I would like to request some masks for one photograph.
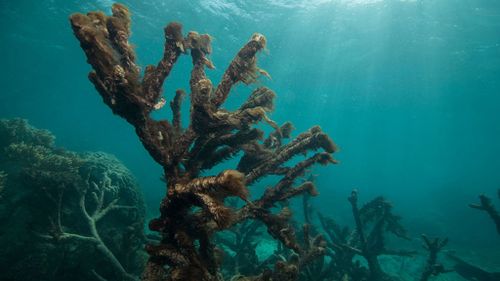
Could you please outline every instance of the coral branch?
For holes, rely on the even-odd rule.
[[[370,272],[370,280],[376,281],[385,279],[386,275],[382,270],[377,256],[384,254],[409,255],[413,253],[409,251],[401,251],[387,250],[384,235],[386,231],[391,233],[399,238],[408,239],[406,231],[399,222],[400,217],[392,214],[392,205],[382,197],[378,197],[358,208],[358,192],[354,189],[348,199],[352,207],[352,211],[356,226],[356,231],[359,242],[359,254],[366,259]],[[371,231],[367,226],[371,223]]]
[[[479,196],[480,202],[479,204],[469,204],[469,207],[486,212],[493,221],[495,223],[498,234],[500,234],[500,214],[496,209],[493,204],[490,198],[483,194]],[[500,190],[498,190],[498,196],[500,199]]]
[[[259,73],[259,69],[256,64],[256,53],[266,47],[266,38],[262,35],[257,33],[252,36],[250,40],[238,53],[229,66],[224,74],[220,83],[217,87],[211,100],[211,102],[214,106],[219,107],[224,103],[228,96],[232,87],[237,83],[241,81],[247,84],[254,82]]]
[[[116,205],[119,199],[117,198],[106,205],[104,203],[104,187],[98,187],[96,183],[92,182],[87,186],[93,186],[92,197],[96,200],[94,211],[89,212],[86,202],[89,190],[85,189],[80,192],[79,207],[90,235],[86,235],[77,233],[64,232],[61,220],[63,193],[64,188],[60,191],[56,200],[57,208],[55,228],[51,235],[42,235],[42,237],[51,238],[61,241],[73,239],[91,243],[94,244],[104,257],[108,260],[122,280],[137,280],[137,278],[127,272],[120,262],[113,253],[106,245],[100,236],[97,227],[97,222],[112,210],[127,209],[135,209],[135,207],[129,206],[124,206]],[[101,194],[99,196],[95,195],[97,191]]]
[[[185,97],[186,93],[182,90],[177,90],[174,98],[171,102],[170,105],[172,112],[173,116],[172,119],[172,123],[174,127],[177,131],[181,131],[181,107],[182,99]]]
[[[248,184],[252,183],[267,174],[278,168],[282,164],[288,161],[294,156],[305,152],[308,150],[316,150],[322,148],[329,154],[334,153],[337,149],[335,145],[327,135],[321,131],[320,127],[314,127],[307,132],[301,134],[294,140],[288,144],[276,149],[276,151],[261,161],[251,169],[245,168],[243,169],[248,171],[246,174],[246,181]],[[248,165],[240,163],[238,167],[245,167]],[[335,163],[335,161],[328,159],[329,162]]]
[[[178,58],[185,49],[185,40],[182,35],[182,25],[175,22],[169,24],[164,30],[165,41],[163,58],[159,62],[156,67],[151,65],[146,67],[144,77],[142,83],[142,88],[144,92],[144,96],[149,103],[152,104],[156,102],[162,93],[162,85],[169,74]],[[177,92],[176,94],[176,100],[177,98]]]

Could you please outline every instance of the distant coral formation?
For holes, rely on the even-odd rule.
[[[444,273],[451,271],[446,269],[442,264],[438,262],[438,253],[442,251],[442,249],[449,243],[447,238],[442,239],[438,238],[432,238],[434,239],[429,238],[425,235],[422,235],[423,245],[424,249],[426,249],[429,253],[425,268],[424,269],[420,278],[420,281],[425,281],[429,280],[433,276],[437,276]]]
[[[144,267],[145,261],[143,228],[145,212],[142,196],[130,172],[113,156],[103,153],[75,153],[54,146],[54,137],[50,132],[32,127],[23,119],[1,119],[0,124],[0,170],[6,171],[0,174],[0,185],[2,189],[0,196],[0,263],[3,268],[0,272],[0,279],[16,281],[35,280],[99,280],[99,278],[113,280],[135,280]],[[8,182],[4,179],[8,172]]]
[[[500,236],[500,214],[493,204],[491,198],[490,198],[483,194],[482,193],[479,197],[480,200],[479,204],[468,204],[471,208],[486,212],[494,223],[496,227],[497,232]],[[498,197],[500,200],[500,188],[497,192]]]
[[[136,133],[151,157],[164,168],[167,190],[160,207],[161,216],[149,223],[150,229],[161,234],[160,242],[146,247],[150,257],[142,280],[222,280],[220,251],[213,239],[213,234],[249,220],[257,220],[266,226],[268,234],[296,253],[291,259],[277,261],[273,267],[246,275],[236,275],[234,280],[294,280],[298,278],[300,268],[323,251],[319,242],[303,248],[289,222],[291,214],[288,208],[274,211],[278,204],[305,192],[316,195],[316,189],[311,181],[295,186],[296,179],[307,169],[317,163],[325,165],[336,162],[330,155],[337,150],[331,139],[317,126],[290,140],[292,128],[290,122],[279,126],[269,118],[268,113],[273,110],[275,93],[266,87],[257,88],[238,109],[232,111],[222,108],[234,85],[241,82],[247,84],[255,81],[260,74],[268,75],[257,66],[257,53],[266,47],[266,37],[255,33],[237,54],[226,70],[219,84],[215,87],[205,74],[205,67],[214,68],[208,57],[212,50],[209,35],[190,32],[184,37],[180,23],[171,23],[165,27],[165,41],[163,57],[157,65],[146,66],[143,75],[137,65],[135,52],[128,41],[130,34],[130,13],[124,5],[114,4],[111,17],[99,12],[72,15],[70,19],[73,30],[93,69],[88,76],[106,104],[118,115],[134,126]],[[190,80],[190,125],[182,128],[180,105],[185,94],[183,90],[177,90],[171,102],[172,120],[155,120],[149,115],[152,111],[161,108],[165,103],[162,86],[179,57],[189,51],[193,62]],[[260,198],[251,200],[248,188],[267,175],[277,175],[281,178],[274,186],[267,188]],[[202,172],[237,155],[243,153],[236,170],[226,170],[214,176],[202,176]],[[291,166],[285,166],[293,157],[317,150],[322,150]],[[244,205],[235,209],[225,204],[225,199],[238,196]],[[262,130],[254,126],[262,122],[269,124],[274,130],[266,139]]]
[[[354,190],[348,198],[350,203],[355,225],[354,229],[340,226],[334,219],[318,214],[321,230],[316,231],[325,233],[327,244],[326,259],[313,262],[308,278],[303,280],[396,280],[383,271],[379,261],[379,255],[411,256],[415,255],[416,251],[398,250],[390,249],[387,245],[387,234],[391,234],[398,238],[409,239],[406,230],[400,223],[401,218],[392,212],[392,205],[382,197],[378,197],[358,207],[358,192]],[[306,217],[313,217],[309,213]],[[364,262],[360,262],[360,256]]]

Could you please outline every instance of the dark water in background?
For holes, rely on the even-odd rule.
[[[342,147],[337,156],[341,165],[315,169],[321,194],[314,202],[316,208],[337,218],[342,222],[352,223],[346,198],[352,188],[359,188],[362,202],[380,194],[390,199],[415,237],[422,232],[449,237],[456,247],[490,247],[499,241],[493,225],[485,215],[467,207],[482,191],[494,197],[500,185],[500,2],[495,0],[400,1],[378,0],[246,1],[240,0],[172,1],[149,0],[145,1],[123,1],[133,12],[132,42],[136,45],[140,65],[155,64],[162,54],[162,28],[168,21],[181,21],[187,29],[214,35],[212,60],[218,68],[208,73],[214,82],[218,81],[227,64],[253,32],[266,34],[269,52],[260,56],[260,66],[272,75],[272,80],[261,82],[278,92],[277,109],[271,117],[280,123],[290,119],[300,131],[318,123]],[[67,21],[69,13],[99,9],[109,12],[112,1],[81,1],[53,0],[49,1],[3,0],[0,4],[0,37],[1,71],[0,117],[24,117],[37,127],[50,129],[57,137],[57,144],[76,151],[99,150],[113,153],[126,164],[138,178],[153,213],[156,209],[165,188],[159,180],[161,169],[146,153],[130,126],[109,111],[86,77],[89,67]],[[179,61],[165,87],[167,97],[171,97],[176,88],[188,89],[190,58],[186,56]],[[229,100],[228,107],[235,106],[245,99],[248,89],[239,86]]]

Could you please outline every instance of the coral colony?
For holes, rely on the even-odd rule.
[[[130,172],[113,156],[103,153],[74,153],[54,146],[54,136],[47,131],[33,128],[24,120],[20,119],[0,120],[0,171],[0,180],[4,185],[0,193],[0,247],[1,280],[93,280],[100,276],[116,276],[115,280],[131,280],[142,271],[144,264],[143,246],[145,239],[143,231],[145,208],[141,193]]]
[[[287,261],[276,261],[274,268],[252,276],[237,276],[237,280],[296,280],[300,268],[324,252],[321,242],[309,247],[301,247],[289,222],[291,214],[287,207],[276,213],[270,210],[279,203],[306,192],[312,195],[318,194],[312,182],[305,182],[295,187],[294,181],[316,162],[324,165],[335,162],[331,155],[337,150],[331,139],[318,127],[314,127],[288,142],[292,128],[290,122],[280,126],[268,118],[267,113],[273,109],[274,92],[264,87],[257,88],[236,111],[228,111],[222,107],[234,85],[240,82],[250,84],[263,72],[257,66],[256,54],[266,46],[266,38],[260,34],[254,34],[238,53],[225,72],[220,83],[215,87],[205,74],[205,68],[214,68],[207,55],[212,51],[209,35],[190,32],[184,37],[179,23],[170,23],[165,29],[165,43],[163,57],[157,66],[147,66],[142,76],[136,62],[135,54],[128,41],[130,33],[130,14],[126,7],[116,3],[112,8],[112,16],[107,16],[101,12],[72,15],[70,19],[73,30],[93,69],[89,77],[106,104],[117,114],[134,126],[137,135],[153,159],[163,166],[168,189],[160,207],[161,216],[149,223],[150,229],[161,234],[161,242],[145,247],[150,256],[142,280],[222,280],[217,246],[213,242],[213,234],[249,220],[258,220],[266,226],[269,234],[297,254]],[[172,120],[155,121],[150,115],[155,108],[161,107],[162,85],[179,57],[189,51],[193,64],[190,81],[190,124],[186,129],[181,126],[180,104],[185,93],[179,89],[170,103],[173,114]],[[273,186],[267,189],[259,199],[250,201],[248,188],[267,175],[278,175],[282,178]],[[244,152],[235,170],[225,170],[217,175],[204,177],[199,174],[236,155],[240,151]],[[283,165],[295,156],[318,150],[323,150],[290,167]],[[241,208],[232,209],[225,205],[225,198],[238,197],[245,202]],[[253,126],[265,121],[275,129],[265,140],[262,131]]]

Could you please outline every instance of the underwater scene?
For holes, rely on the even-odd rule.
[[[500,0],[123,0],[119,3],[109,0],[1,0],[0,5],[1,90],[0,95],[0,281],[290,281],[500,281]]]

